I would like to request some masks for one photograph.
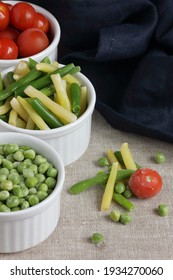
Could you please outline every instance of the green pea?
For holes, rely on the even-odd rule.
[[[23,193],[23,197],[26,197],[28,195],[29,191],[27,187],[25,186],[21,186],[21,189]]]
[[[20,175],[17,173],[10,173],[8,176],[8,180],[12,181],[13,184],[19,184],[20,182]]]
[[[29,202],[25,200],[25,202],[24,200],[22,204],[21,205],[21,210],[22,210],[26,209],[30,207]]]
[[[28,188],[32,188],[36,186],[38,182],[38,179],[37,178],[33,176],[34,177],[30,177],[25,180],[25,183]]]
[[[33,162],[29,159],[25,159],[24,162],[24,164],[25,162],[28,168],[32,163]]]
[[[16,161],[20,162],[24,160],[24,156],[23,151],[19,149],[19,150],[14,153],[13,156]]]
[[[5,201],[10,195],[10,193],[8,191],[4,190],[2,191],[0,191],[0,201]]]
[[[1,174],[4,175],[8,175],[9,174],[9,170],[5,167],[3,168],[1,168],[0,171],[0,176]]]
[[[27,168],[27,163],[25,162],[20,162],[16,167],[18,172],[22,174],[24,169]]]
[[[10,174],[15,173],[17,173],[17,171],[14,167],[13,165],[13,167],[9,172]]]
[[[125,184],[123,182],[119,182],[117,183],[116,183],[114,188],[115,192],[119,193],[123,193],[125,190]]]
[[[33,187],[29,189],[29,195],[32,194],[36,194],[37,193],[37,189]]]
[[[36,153],[33,149],[26,149],[28,150],[24,151],[24,156],[26,159],[30,159],[31,160],[35,159]]]
[[[47,192],[48,191],[48,187],[45,183],[41,183],[38,188],[38,191],[42,191]]]
[[[164,163],[166,159],[165,158],[164,154],[161,152],[157,152],[154,157],[155,162],[159,164],[160,164]]]
[[[9,191],[13,189],[13,185],[11,181],[7,180],[5,180],[0,183],[0,188],[1,190],[5,190]]]
[[[2,163],[3,157],[4,156],[0,155],[0,166]]]
[[[37,173],[35,176],[38,180],[39,183],[43,183],[44,182],[46,178],[44,174]]]
[[[11,210],[12,212],[21,210],[22,209],[18,206],[16,207],[11,208]]]
[[[23,192],[20,186],[18,187],[14,187],[13,190],[13,194],[19,198],[22,198],[23,196]]]
[[[35,194],[31,194],[33,195],[29,195],[28,200],[28,201],[31,207],[32,206],[33,206],[39,203],[39,197]]]
[[[101,167],[110,166],[110,163],[106,157],[101,157],[98,161],[98,165]]]
[[[109,215],[110,219],[114,222],[118,222],[120,219],[121,214],[120,211],[116,210],[112,210]]]
[[[31,147],[27,145],[21,145],[20,148],[21,149],[24,151],[29,150]]]
[[[8,208],[12,208],[18,206],[19,204],[19,198],[17,196],[11,195],[8,199],[7,197],[6,204]]]
[[[10,212],[11,211],[9,207],[8,208],[5,204],[1,204],[3,205],[0,205],[0,212]]]
[[[100,244],[104,242],[104,235],[100,233],[96,232],[97,233],[93,233],[91,237],[91,242],[95,244],[96,245]]]
[[[49,188],[54,188],[56,186],[56,182],[57,182],[55,178],[51,177],[47,177],[45,181],[45,183],[48,187]]]
[[[4,149],[3,145],[0,145],[0,155],[4,155]]]
[[[39,198],[40,203],[42,201],[46,198],[48,197],[48,193],[44,191],[39,191],[38,190],[37,195]]]
[[[120,219],[121,223],[125,225],[131,222],[132,221],[132,217],[127,213],[123,213],[120,215]]]
[[[4,153],[7,155],[15,153],[19,148],[20,147],[16,144],[6,144],[4,147]]]
[[[44,158],[44,157],[40,155],[36,155],[35,159],[34,160],[34,164],[39,165],[42,163],[47,162],[46,158]]]
[[[7,180],[7,175],[4,174],[0,174],[0,183],[5,180]]]
[[[129,197],[130,199],[133,195],[133,194],[129,187],[126,187],[125,191],[123,192],[123,196],[128,199]]]
[[[34,174],[32,170],[28,168],[25,168],[23,171],[23,177],[26,178],[34,177]]]
[[[42,174],[46,173],[46,172],[48,169],[50,165],[48,162],[44,162],[46,163],[41,163],[38,168],[38,172]]]
[[[169,209],[168,205],[164,204],[160,204],[158,207],[157,211],[158,211],[159,216],[162,216],[163,217],[168,215],[169,213]]]
[[[57,169],[51,166],[50,166],[47,171],[47,176],[50,177],[57,177],[58,171]]]
[[[13,168],[13,163],[10,161],[6,159],[3,159],[2,162],[3,167],[8,169],[9,170]]]
[[[6,156],[6,159],[12,162],[16,161],[15,160],[13,156],[13,154],[10,154]]]
[[[35,164],[31,164],[30,166],[29,164],[29,169],[31,169],[33,171],[34,175],[38,173],[38,166]]]

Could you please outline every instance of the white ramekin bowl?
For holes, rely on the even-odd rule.
[[[24,133],[28,135],[32,135],[46,141],[48,143],[59,153],[62,159],[65,166],[69,165],[75,161],[81,156],[82,156],[87,149],[90,141],[91,131],[92,118],[92,114],[94,110],[96,101],[96,95],[95,90],[92,84],[88,78],[81,73],[77,73],[76,76],[82,83],[82,84],[86,86],[88,95],[87,100],[88,105],[86,111],[74,122],[59,128],[48,130],[29,130],[15,127],[1,120],[0,121],[0,132],[17,132]],[[8,72],[14,69],[7,69],[1,73],[2,77]]]
[[[27,209],[14,212],[0,212],[0,253],[7,253],[21,251],[35,246],[47,238],[53,231],[57,225],[59,219],[60,213],[60,199],[63,186],[65,178],[64,166],[60,156],[50,145],[43,141],[35,137],[24,134],[18,133],[1,133],[0,138],[0,144],[11,143],[15,143],[21,145],[29,145],[39,153],[46,157],[49,161],[53,163],[58,170],[58,178],[56,186],[52,193],[44,200],[38,204]]]
[[[60,39],[61,32],[60,27],[60,26],[57,20],[50,12],[43,8],[37,5],[30,3],[35,9],[36,11],[41,13],[45,16],[46,16],[50,24],[50,31],[52,39],[51,43],[50,44],[46,49],[39,53],[30,57],[37,61],[41,61],[43,59],[48,56],[49,57],[51,61],[53,61],[57,60],[58,52],[58,46]],[[18,64],[20,60],[28,60],[28,58],[22,58],[20,59],[14,59],[6,60],[0,59],[0,72],[12,66],[14,66]],[[3,1],[5,2],[14,5],[15,3],[22,2],[20,1]]]

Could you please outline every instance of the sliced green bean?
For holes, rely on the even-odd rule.
[[[72,83],[70,89],[70,95],[71,105],[72,111],[75,115],[79,116],[80,114],[81,107],[80,104],[80,86],[76,83]]]
[[[121,194],[117,193],[114,192],[113,195],[113,200],[115,201],[124,208],[129,211],[132,211],[135,207],[133,203],[126,198]]]

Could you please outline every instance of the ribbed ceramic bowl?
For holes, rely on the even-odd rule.
[[[59,219],[60,213],[60,202],[61,194],[65,178],[64,166],[60,156],[50,145],[43,141],[38,138],[24,134],[18,133],[12,132],[14,133],[1,133],[0,138],[0,144],[15,143],[21,145],[29,145],[39,153],[46,157],[58,170],[58,178],[56,186],[52,193],[44,200],[38,204],[27,209],[14,212],[0,212],[0,253],[7,253],[21,251],[32,247],[38,244],[47,238],[53,231],[57,225]]]
[[[49,57],[51,61],[53,61],[57,60],[58,50],[58,46],[60,39],[61,32],[59,23],[58,22],[56,18],[49,12],[43,8],[37,5],[29,3],[35,8],[36,11],[41,13],[45,16],[46,16],[49,21],[50,25],[50,31],[52,39],[51,43],[50,44],[46,49],[39,53],[35,55],[31,56],[34,60],[39,61],[40,61],[46,57],[47,56]],[[4,70],[9,67],[17,65],[21,59],[14,59],[6,60],[0,59],[0,72]],[[20,1],[3,1],[5,2],[14,5],[15,3],[22,2]],[[22,60],[28,60],[28,58],[22,58]]]
[[[0,132],[18,132],[23,133],[37,137],[40,139],[44,140],[52,146],[60,155],[62,159],[65,166],[70,164],[77,160],[81,156],[82,156],[87,149],[90,141],[91,132],[92,116],[93,111],[95,106],[96,99],[96,95],[95,90],[92,84],[88,78],[81,73],[77,73],[76,76],[87,88],[87,101],[88,105],[86,111],[74,122],[69,124],[62,127],[49,130],[29,130],[15,127],[1,120],[0,121]],[[2,72],[2,76],[8,72],[14,69],[8,69]]]

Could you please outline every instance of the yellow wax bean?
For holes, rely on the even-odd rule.
[[[137,168],[132,156],[131,152],[128,146],[128,143],[124,143],[122,144],[120,149],[121,153],[125,166],[127,169],[136,170]]]

